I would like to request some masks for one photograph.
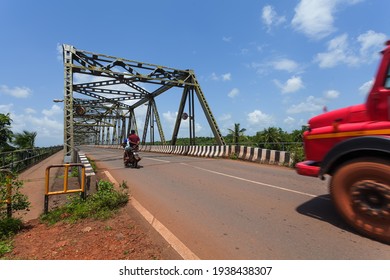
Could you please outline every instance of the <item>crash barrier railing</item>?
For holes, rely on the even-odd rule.
[[[54,147],[39,148],[19,150],[10,151],[6,152],[0,152],[0,169],[8,169],[13,172],[20,172],[48,157],[59,151],[63,149],[63,146],[52,146]]]
[[[92,166],[91,165],[88,158],[86,156],[84,152],[77,150],[76,149],[77,158],[77,162],[83,164],[85,168],[85,173],[86,179],[85,177],[86,186],[86,190],[88,191],[90,190],[91,180],[92,177],[95,176],[95,173]],[[79,177],[79,182],[80,180],[80,175]]]
[[[81,192],[81,197],[85,199],[86,198],[85,183],[85,168],[84,164],[80,163],[70,163],[68,164],[63,164],[51,165],[46,168],[45,179],[45,192],[44,209],[44,213],[46,214],[48,213],[49,205],[49,196],[53,195],[66,194]],[[50,169],[56,167],[63,167],[64,169],[63,190],[59,191],[52,191],[52,193],[49,189],[50,173]],[[77,167],[81,168],[82,172],[80,177],[79,175],[80,181],[80,188],[76,189],[68,189],[69,172],[69,168],[73,168],[71,167]]]
[[[264,164],[270,164],[288,166],[294,166],[294,154],[286,151],[281,151],[252,147],[232,145],[216,146],[187,146],[165,145],[140,145],[140,152],[152,152],[181,155],[202,157],[219,158],[232,158]],[[97,145],[97,147],[123,149],[123,147],[119,145]]]
[[[5,200],[0,201],[0,203],[5,203],[6,205],[7,213],[7,217],[10,218],[12,217],[12,185],[11,181],[12,177],[12,173],[10,170],[4,169],[0,169],[0,173],[4,173],[6,177],[6,182],[5,186],[0,186],[0,188],[5,187],[6,191],[5,196]]]

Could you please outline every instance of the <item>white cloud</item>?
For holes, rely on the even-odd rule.
[[[61,61],[62,63],[63,59],[63,49],[62,44],[58,43],[57,44],[56,48],[57,52],[57,60]]]
[[[286,19],[284,16],[280,16],[278,15],[273,7],[269,5],[263,7],[261,17],[263,22],[267,27],[268,31],[270,31],[272,26],[277,26],[286,21]]]
[[[358,36],[357,40],[350,42],[347,34],[343,34],[334,38],[328,42],[327,48],[327,52],[318,53],[315,58],[314,61],[318,63],[320,68],[331,68],[341,64],[345,64],[349,66],[356,66],[363,63],[369,63],[378,58],[378,52],[382,49],[387,37],[387,35],[370,30]]]
[[[387,39],[387,35],[370,30],[358,36],[357,41],[361,44],[360,53],[361,57],[368,61],[369,62],[378,58],[378,52],[380,51]]]
[[[30,131],[30,126],[32,131],[36,131],[37,133],[37,137],[42,138],[49,138],[58,139],[57,143],[60,144],[63,139],[63,122],[52,118],[47,117],[49,116],[39,117],[34,117],[28,116],[27,124],[31,124],[26,126]]]
[[[35,114],[36,112],[36,110],[32,108],[25,108],[24,111],[26,114]]]
[[[301,0],[295,8],[295,14],[292,20],[292,25],[294,29],[298,31],[303,33],[310,38],[315,39],[322,39],[330,34],[335,31],[335,27],[333,26],[334,20],[333,12],[335,11],[337,0]]]
[[[359,58],[355,55],[354,55],[352,50],[349,45],[348,40],[348,34],[343,34],[333,39],[328,42],[327,52],[317,54],[315,61],[319,63],[319,68],[330,68],[338,65],[339,64],[344,63],[351,66],[359,64]]]
[[[177,112],[172,112],[168,111],[168,112],[163,113],[163,116],[166,121],[171,124],[174,124],[176,120],[177,116]]]
[[[231,79],[231,73],[226,73],[221,75],[217,75],[214,71],[211,75],[211,79],[217,81],[221,81],[219,80],[226,81],[230,81]]]
[[[238,88],[234,88],[228,93],[228,97],[233,98],[239,95],[240,92]]]
[[[225,36],[221,39],[225,42],[230,43],[232,41],[232,37],[225,37]]]
[[[268,74],[271,70],[284,71],[291,73],[296,73],[294,74],[302,73],[303,69],[303,67],[299,65],[300,64],[295,61],[287,58],[276,58],[263,63],[253,62],[251,62],[248,66],[248,67],[254,69],[259,75],[263,75]]]
[[[223,114],[220,118],[219,116],[219,120],[223,122],[226,121],[230,120],[232,118],[231,114]]]
[[[371,89],[373,85],[374,81],[373,79],[369,81],[364,83],[360,88],[359,86],[359,91],[361,95],[367,95]]]
[[[298,76],[294,76],[289,79],[283,84],[279,81],[278,80],[274,80],[275,85],[279,87],[281,89],[282,93],[290,93],[295,92],[305,87],[304,86],[302,79]]]
[[[1,93],[12,96],[18,98],[26,98],[31,95],[32,91],[32,90],[26,87],[17,87],[11,88],[5,85],[0,85],[0,93]]]
[[[63,121],[60,116],[50,115],[45,115],[44,112],[49,112],[57,110],[52,108],[48,110],[42,110],[42,114],[38,114],[34,109],[28,108],[24,109],[22,113],[15,112],[13,109],[13,103],[8,105],[0,105],[0,112],[5,111],[10,114],[12,121],[12,131],[16,133],[21,132],[25,130],[33,132],[37,132],[36,145],[45,147],[53,145],[57,145],[63,143]]]
[[[293,125],[295,123],[295,119],[289,116],[283,120],[284,123],[288,125]]]
[[[323,97],[318,97],[310,96],[306,98],[306,100],[298,104],[294,105],[287,109],[287,113],[290,114],[295,114],[307,112],[317,112],[321,111],[325,108],[327,103],[339,97],[340,96],[340,92],[336,90],[329,90],[324,92]],[[285,119],[285,123],[289,120],[287,119],[289,118]]]
[[[365,0],[300,0],[300,1],[295,8],[295,14],[292,20],[292,25],[295,30],[304,34],[312,39],[321,39],[326,37],[336,31],[334,24],[335,18],[334,14],[340,10],[340,6],[345,5],[354,5]]]
[[[339,97],[340,93],[338,91],[334,90],[329,90],[327,91],[326,91],[324,95],[325,95],[325,98],[330,99],[335,99]]]
[[[211,79],[216,81],[219,80],[219,79],[216,73],[214,72],[213,72],[210,77],[211,77]]]
[[[309,96],[305,101],[300,103],[296,105],[292,105],[287,111],[288,114],[296,114],[306,112],[316,112],[320,111],[324,108],[325,104],[325,101],[321,98],[316,98],[313,96]]]
[[[0,113],[5,114],[10,113],[13,107],[13,106],[12,102],[11,104],[0,104]]]
[[[254,110],[253,112],[249,113],[248,112],[247,118],[248,122],[252,125],[257,125],[268,126],[273,124],[274,122],[274,121],[273,117],[264,113],[263,113],[259,110]]]
[[[275,70],[283,70],[289,72],[293,72],[297,70],[299,66],[295,61],[289,59],[283,58],[279,59],[278,59],[270,63]]]
[[[169,128],[167,132],[169,134],[173,133],[174,125],[175,125],[178,112],[174,112],[168,111],[164,113],[163,112],[163,117],[166,122],[167,123]],[[188,118],[186,121],[182,120],[180,126],[180,130],[178,134],[179,137],[188,137],[189,123]],[[200,133],[203,129],[202,125],[196,121],[195,126],[195,131],[196,133]]]
[[[230,81],[231,79],[231,73],[227,73],[222,75],[222,80],[225,81]]]
[[[46,109],[42,110],[42,114],[46,117],[51,117],[55,115],[59,115],[63,114],[63,109],[59,106],[55,104],[48,110]]]

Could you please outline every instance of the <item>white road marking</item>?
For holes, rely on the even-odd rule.
[[[199,260],[199,257],[196,255],[187,247],[171,232],[160,222],[147,210],[132,196],[131,201],[132,205],[151,225],[172,247],[184,260]],[[107,171],[103,171],[109,179],[115,186],[119,186],[119,185],[115,178]]]
[[[260,182],[247,179],[240,177],[235,176],[224,173],[219,172],[208,169],[206,169],[188,164],[186,163],[180,163],[183,165],[189,166],[200,170],[219,175],[250,183],[251,183],[268,187],[280,190],[294,193],[302,195],[321,199],[326,200],[330,200],[329,198],[323,197],[320,196],[307,193],[289,189],[282,187],[265,183]]]
[[[147,157],[149,158],[144,157],[144,159],[152,160],[157,161],[168,163],[172,162],[170,161],[164,160],[152,158]]]
[[[134,207],[152,226],[176,251],[176,252],[182,256],[184,260],[199,260],[199,257],[197,256],[187,247],[168,229],[160,222],[148,211],[136,200],[132,197],[131,202]]]

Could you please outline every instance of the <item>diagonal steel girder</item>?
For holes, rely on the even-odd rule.
[[[64,68],[64,136],[65,156],[73,158],[74,142],[84,142],[79,138],[86,134],[96,133],[95,141],[99,143],[99,139],[112,144],[117,140],[124,137],[126,132],[137,127],[134,109],[146,103],[152,105],[150,112],[156,118],[161,140],[165,140],[155,101],[156,97],[173,88],[183,88],[185,93],[190,89],[194,90],[214,134],[217,143],[223,145],[224,141],[209,107],[192,70],[180,70],[163,66],[131,60],[79,50],[72,46],[63,44]],[[180,128],[181,118],[177,118],[175,127]],[[180,104],[179,110],[184,109],[184,104]],[[171,139],[178,138],[176,133]],[[86,96],[81,99],[76,95]],[[152,117],[148,114],[147,118]]]

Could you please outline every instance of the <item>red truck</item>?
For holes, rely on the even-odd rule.
[[[365,103],[324,113],[309,120],[308,129],[304,133],[304,141],[305,161],[296,164],[296,172],[301,175],[318,177],[325,180],[325,175],[330,176],[329,192],[336,209],[349,225],[362,234],[368,237],[390,245],[390,41],[388,41],[385,48],[382,52],[382,57],[374,83]]]

